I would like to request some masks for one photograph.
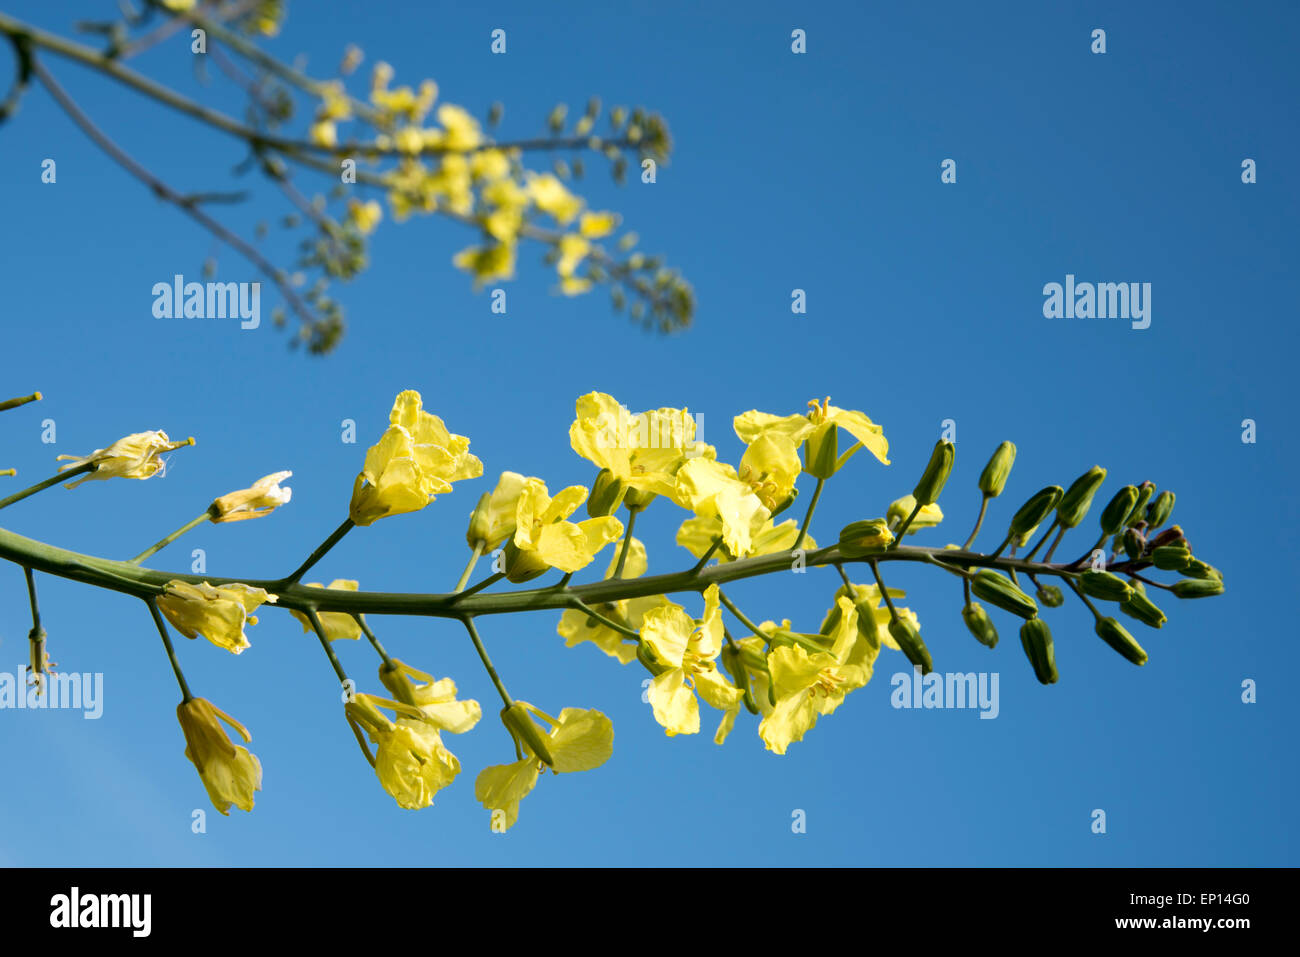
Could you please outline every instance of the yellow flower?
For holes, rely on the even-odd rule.
[[[564,612],[557,628],[558,634],[566,639],[566,647],[574,647],[583,642],[591,642],[607,655],[615,658],[622,664],[626,664],[636,657],[636,645],[628,641],[625,635],[590,617],[584,610],[571,609]],[[665,596],[659,595],[622,600],[594,605],[593,609],[604,617],[635,631],[641,629],[646,612],[667,603]],[[646,550],[642,542],[633,536],[623,572],[623,578],[636,578],[645,573],[647,566]],[[615,545],[605,578],[609,579],[615,572],[621,541]]]
[[[742,554],[734,554],[724,545],[713,551],[720,562],[725,563],[741,558],[777,553],[790,550],[798,537],[799,525],[795,520],[787,520],[776,526],[769,518],[757,533],[752,535],[750,551]],[[683,522],[676,535],[676,542],[698,558],[702,557],[711,547],[715,539],[724,535],[724,526],[720,517],[715,515],[706,517],[692,517]],[[801,545],[804,550],[813,551],[818,547],[812,535],[806,534]]]
[[[831,638],[830,651],[810,653],[800,645],[778,645],[767,656],[772,692],[776,699],[775,705],[759,724],[759,733],[767,748],[778,754],[784,754],[790,743],[800,740],[815,725],[819,715],[828,715],[837,709],[849,691],[865,685],[870,679],[877,650],[861,639],[858,632],[857,610],[846,596],[837,600],[840,620]]]
[[[724,545],[733,556],[745,556],[753,553],[757,536],[770,524],[771,513],[747,483],[740,480],[732,466],[707,457],[696,457],[682,465],[676,475],[676,483],[672,496],[674,503],[695,512],[700,519],[717,520]]]
[[[313,123],[309,130],[309,138],[312,143],[327,148],[335,148],[338,142],[336,125],[333,120],[323,119]]]
[[[453,482],[482,475],[482,462],[468,451],[470,439],[449,432],[440,418],[422,410],[422,398],[416,390],[406,390],[398,395],[390,414],[390,426],[378,443],[368,450],[363,471],[356,478],[350,509],[350,518],[355,524],[366,526],[383,517],[420,510],[442,493],[451,491]]]
[[[504,180],[510,174],[510,158],[504,151],[497,149],[486,149],[475,152],[470,159],[470,168],[474,178],[492,182]]]
[[[619,220],[618,216],[612,212],[602,211],[600,212],[584,212],[581,216],[579,222],[579,229],[582,236],[590,238],[600,238],[609,234],[617,227]]]
[[[485,493],[471,516],[471,520],[467,533],[467,543],[472,548],[481,541],[484,549],[490,551],[515,533],[519,497],[528,481],[542,481],[510,471],[501,472],[497,485],[491,493]]]
[[[193,9],[197,0],[162,0],[162,5],[169,10],[177,12],[183,12]]]
[[[888,441],[884,438],[882,428],[874,423],[862,412],[846,410],[830,405],[828,399],[821,403],[809,402],[810,412],[782,417],[753,410],[736,417],[733,424],[737,435],[748,444],[752,444],[761,434],[772,433],[784,436],[797,446],[812,440],[813,444],[820,442],[829,430],[837,426],[848,432],[881,462],[888,465]]]
[[[689,617],[681,606],[670,603],[649,610],[645,615],[640,631],[642,643],[652,663],[661,670],[652,681],[647,692],[656,719],[669,735],[697,733],[700,729],[696,692],[712,707],[726,712],[737,706],[743,695],[720,671],[716,660],[721,650],[724,632],[720,611],[718,586],[711,584],[705,592],[704,618],[697,622]]]
[[[594,769],[605,763],[612,753],[613,727],[608,717],[594,709],[565,708],[555,720],[526,702],[519,701],[515,704],[537,715],[552,726],[545,733],[544,743],[550,758],[549,765],[555,773],[567,773]],[[475,797],[493,814],[493,828],[509,829],[516,822],[520,803],[535,786],[542,768],[546,765],[520,736],[515,739],[525,753],[525,758],[511,764],[487,767],[476,777]]]
[[[426,720],[424,713],[413,706],[367,694],[356,694],[345,706],[345,714],[385,790],[405,809],[418,809],[432,805],[434,794],[453,782],[461,768],[458,758],[444,746],[438,727]],[[377,749],[372,757],[360,737],[363,730]],[[395,720],[389,719],[381,709],[394,711]]]
[[[352,114],[351,102],[341,81],[334,80],[320,85],[321,106],[317,118],[329,120],[345,120],[351,118]]]
[[[397,701],[420,710],[423,720],[441,731],[458,734],[466,732],[473,728],[481,718],[481,705],[474,699],[456,700],[457,687],[451,678],[435,679],[430,675],[412,667],[397,659],[391,659],[393,666],[390,670],[385,664],[379,667],[379,679]],[[413,683],[412,678],[419,680],[420,684]]]
[[[525,581],[551,566],[566,572],[576,572],[590,563],[599,550],[622,535],[623,524],[613,516],[591,518],[575,523],[565,520],[587,499],[587,490],[581,486],[568,486],[552,498],[542,480],[529,478],[525,482],[518,499],[513,543],[518,553],[508,570],[510,581]]]
[[[577,267],[590,251],[590,243],[580,235],[574,234],[563,234],[557,244],[557,251],[559,255],[556,266],[558,274],[563,277],[571,277]]]
[[[471,272],[475,278],[475,287],[480,288],[485,284],[497,279],[509,280],[514,278],[516,258],[516,245],[512,240],[487,247],[470,246],[453,256],[453,266]]]
[[[87,456],[59,455],[56,460],[70,460],[67,464],[59,467],[60,472],[90,464],[94,465],[93,471],[74,482],[66,484],[66,488],[74,488],[90,480],[103,480],[116,477],[139,479],[146,479],[165,469],[165,464],[157,456],[183,446],[195,444],[193,438],[174,442],[163,431],[147,431],[126,436],[105,449],[98,449]]]
[[[551,173],[539,174],[529,171],[526,175],[526,183],[529,194],[535,206],[542,211],[551,215],[562,225],[566,225],[578,215],[582,208],[582,200],[572,195],[558,178]]]
[[[194,639],[200,634],[215,645],[238,655],[250,645],[243,630],[245,624],[255,625],[259,619],[250,613],[264,603],[274,603],[278,598],[261,588],[239,583],[232,583],[214,587],[205,582],[195,585],[174,579],[165,585],[162,593],[156,600],[159,610],[186,638]]]
[[[560,284],[560,291],[563,295],[572,297],[573,296],[584,294],[593,288],[593,281],[584,277],[562,277]]]
[[[670,496],[676,488],[675,474],[686,460],[703,454],[709,447],[695,440],[696,423],[686,409],[661,408],[632,415],[610,395],[593,391],[576,401],[576,417],[570,428],[570,442],[574,451],[600,468],[608,468],[615,478],[632,489]]]
[[[788,499],[792,492],[801,470],[796,444],[787,436],[774,431],[760,434],[750,443],[741,459],[739,478],[751,488],[769,511],[773,512]]]
[[[887,627],[892,619],[888,608],[884,603],[879,587],[874,584],[860,585],[854,584],[853,595],[849,596],[854,602],[858,612],[857,627],[862,638],[872,645],[887,647],[897,651],[902,651]],[[840,618],[839,599],[849,594],[847,589],[842,585],[836,592],[836,605],[829,610],[820,628],[822,634],[832,634],[839,624]],[[916,614],[908,608],[897,605],[897,600],[906,597],[906,592],[899,589],[889,589],[888,594],[901,618],[911,623],[920,632],[920,622]]]
[[[358,620],[349,613],[341,612],[318,612],[317,616],[325,636],[329,641],[342,640],[355,640],[360,638],[362,631]],[[355,580],[335,579],[327,586],[320,583],[305,583],[305,587],[356,591],[360,584]],[[289,609],[290,614],[302,624],[305,633],[313,630],[308,615],[295,609]]]
[[[444,129],[436,144],[449,151],[462,152],[475,149],[482,144],[482,137],[479,125],[472,115],[459,106],[445,104],[437,110],[437,119]]]
[[[909,494],[894,501],[887,510],[886,519],[891,531],[895,531],[911,514],[916,505],[915,497]],[[925,528],[933,527],[943,520],[942,508],[937,503],[923,506],[913,519],[905,534],[911,535]]]
[[[218,717],[235,729],[246,743],[251,741],[251,736],[242,724],[203,698],[192,698],[177,706],[177,714],[186,742],[185,756],[195,765],[213,804],[220,813],[227,815],[232,804],[247,812],[254,807],[254,792],[261,789],[262,769],[257,757],[241,746],[234,745],[218,721]]]
[[[281,505],[288,503],[291,499],[291,488],[280,488],[279,483],[292,475],[292,471],[281,471],[262,477],[250,488],[229,493],[216,499],[209,507],[209,520],[214,523],[225,523],[263,517]]]
[[[382,208],[378,202],[373,200],[362,202],[352,198],[348,204],[348,220],[362,235],[367,235],[373,232],[382,219]]]

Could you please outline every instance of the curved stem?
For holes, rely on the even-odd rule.
[[[769,641],[769,636],[764,634],[728,597],[719,590],[718,592],[720,601],[751,633],[765,641]]]
[[[146,602],[163,642],[170,663],[181,690],[184,702],[189,702],[193,698],[179,664],[167,627],[154,599],[150,598]]]
[[[963,549],[969,549],[974,542],[980,530],[985,517],[989,501],[991,497],[989,493],[984,493],[982,496],[981,504],[977,519],[973,529],[969,536],[963,545]]]
[[[641,509],[628,508],[629,516],[616,566],[612,578],[617,580],[622,578],[626,560],[632,540],[636,519]]]
[[[609,618],[597,612],[580,599],[574,598],[572,602],[572,607],[585,613],[606,627],[619,633],[631,638],[639,639],[639,632],[616,622]]]
[[[491,680],[503,701],[506,708],[511,707],[514,703],[507,691],[492,662],[473,622],[473,616],[464,616],[461,620],[466,628],[478,654]]]
[[[479,560],[487,544],[483,540],[479,540],[474,545],[471,557],[452,592],[459,592],[463,590]]]
[[[341,684],[346,688],[349,679],[334,650],[330,641],[326,636],[316,609],[309,605],[304,610],[320,643],[328,658]]]
[[[0,500],[0,509],[7,507],[73,476],[90,472],[96,468],[96,463],[89,462],[79,466],[57,473],[49,478],[30,487]]]
[[[797,537],[793,546],[794,551],[799,549],[809,529],[812,518],[825,482],[824,478],[818,478],[817,483],[803,522]]]
[[[197,526],[208,520],[211,514],[210,510],[205,510],[204,512],[175,531],[166,536],[137,556],[129,560],[129,564],[137,565]]]
[[[349,517],[319,546],[308,557],[291,575],[277,582],[281,587],[296,584],[306,572],[324,557],[355,525]]]

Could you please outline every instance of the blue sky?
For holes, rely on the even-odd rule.
[[[639,697],[644,672],[558,638],[552,613],[484,620],[482,633],[513,693],[544,708],[600,707],[616,725],[615,755],[600,771],[543,780],[506,836],[492,833],[472,790],[477,770],[512,757],[489,684],[458,625],[433,621],[375,620],[391,653],[456,681],[490,716],[450,744],[466,769],[430,810],[403,812],[378,786],[343,722],[335,680],[316,642],[283,614],[267,612],[242,656],[180,640],[190,686],[248,724],[266,776],[253,814],[215,815],[183,751],[172,678],[149,617],[136,601],[43,576],[39,584],[52,655],[63,669],[105,674],[105,714],[0,711],[0,737],[12,786],[0,790],[0,864],[422,865],[432,864],[1285,865],[1296,863],[1294,705],[1282,681],[1294,668],[1292,439],[1297,189],[1285,166],[1296,153],[1297,77],[1288,46],[1300,19],[1292,5],[1112,4],[746,5],[744,17],[689,5],[568,5],[562,17],[495,2],[485,11],[379,0],[363,5],[296,4],[272,51],[328,75],[348,41],[395,66],[399,83],[435,77],[443,97],[482,115],[495,99],[506,103],[505,136],[534,135],[556,101],[642,104],[667,116],[676,150],[654,185],[613,186],[594,160],[583,191],[686,273],[699,297],[695,328],[670,339],[644,333],[609,311],[605,295],[561,299],[537,254],[525,254],[503,318],[449,261],[474,236],[442,220],[386,221],[374,239],[372,268],[338,294],[351,323],[339,352],[321,360],[290,351],[274,329],[153,318],[151,287],[219,252],[221,279],[254,280],[253,270],[99,154],[38,88],[0,133],[1,378],[6,396],[42,390],[45,402],[3,415],[5,490],[47,476],[58,453],[84,453],[143,428],[197,437],[163,479],[52,490],[4,512],[3,527],[84,552],[128,557],[197,513],[215,496],[277,469],[294,469],[292,503],[267,520],[199,529],[152,563],[184,570],[189,548],[205,548],[210,573],[273,578],[292,567],[344,517],[352,481],[398,390],[414,387],[485,462],[486,474],[420,512],[354,532],[316,570],[376,590],[446,591],[463,568],[465,516],[503,468],[540,476],[554,489],[593,477],[566,441],[577,395],[606,390],[632,409],[682,405],[704,416],[704,437],[734,462],[742,451],[729,419],[750,408],[786,414],[823,395],[884,425],[893,466],[859,457],[827,487],[812,533],[823,540],[910,491],[945,419],[956,421],[957,467],[941,502],[949,518],[917,544],[964,540],[979,502],[974,482],[995,444],[1009,437],[1021,450],[1006,495],[992,507],[986,548],[1023,497],[1101,463],[1112,471],[1101,495],[1147,478],[1179,495],[1175,515],[1199,555],[1224,570],[1226,596],[1194,604],[1166,599],[1167,626],[1137,634],[1152,658],[1139,670],[1103,645],[1078,603],[1050,612],[1061,682],[1039,686],[1005,615],[992,652],[966,634],[954,580],[923,568],[890,569],[889,585],[907,589],[939,671],[999,673],[1000,714],[891,708],[889,677],[907,664],[886,651],[872,680],[782,758],[767,752],[745,718],[722,749],[709,736],[666,738]],[[230,188],[240,146],[53,58],[45,61],[88,112],[139,159],[183,189]],[[1043,287],[1066,278],[1152,283],[1152,323],[1043,318]],[[815,630],[838,583],[831,569],[738,584],[727,590],[750,615]],[[22,666],[29,624],[21,571],[0,575],[0,672]],[[216,79],[206,92],[191,77],[188,44],[178,39],[142,55],[137,66],[234,111],[239,101]],[[681,514],[660,502],[640,522],[654,573],[691,562],[671,541]],[[7,12],[58,32],[112,5],[9,3]],[[276,193],[256,185],[253,205],[218,212],[243,230],[286,211]],[[339,649],[363,689],[376,683],[368,646]],[[489,31],[507,29],[508,54],[490,55]],[[286,259],[292,242],[274,230],[266,248]],[[808,314],[790,313],[792,289],[807,290]],[[190,833],[192,809],[208,809],[207,833]],[[40,183],[42,159],[57,159],[57,184]],[[807,30],[807,54],[790,53],[792,29]],[[344,418],[357,420],[358,444],[339,441]],[[1090,53],[1092,29],[1106,29],[1107,53]],[[940,183],[940,162],[956,159],[957,183]],[[1242,159],[1258,162],[1258,183],[1241,183]],[[1243,680],[1258,682],[1258,704],[1241,702]],[[58,441],[41,443],[42,420],[54,419]],[[1107,834],[1090,831],[1096,808],[1107,812]],[[1092,544],[1077,532],[1062,554]]]

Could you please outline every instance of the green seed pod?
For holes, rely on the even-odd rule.
[[[547,735],[536,725],[526,707],[521,702],[516,702],[510,706],[501,710],[500,714],[504,724],[535,756],[549,766],[554,762],[547,744]]]
[[[1040,683],[1047,685],[1057,683],[1059,676],[1054,657],[1054,647],[1050,630],[1042,618],[1034,617],[1025,621],[1020,630],[1022,646]]]
[[[950,441],[941,439],[936,443],[929,461],[921,478],[914,489],[913,496],[920,505],[932,505],[938,498],[950,474],[955,455],[955,445]]]
[[[1137,665],[1144,665],[1148,659],[1147,654],[1125,628],[1115,618],[1099,618],[1096,623],[1096,633],[1115,650],[1131,662]]]
[[[879,551],[894,541],[894,536],[887,526],[884,518],[853,522],[841,530],[839,537],[839,551],[844,558],[857,558],[874,551]]]
[[[1183,571],[1193,560],[1192,553],[1185,545],[1168,545],[1158,547],[1153,550],[1151,556],[1152,561],[1156,568],[1163,570]]]
[[[1156,489],[1154,483],[1145,480],[1138,488],[1138,499],[1134,504],[1124,522],[1125,527],[1135,526],[1142,520],[1144,511],[1150,499],[1155,493]]]
[[[888,630],[912,665],[921,667],[922,674],[929,674],[932,670],[932,660],[929,651],[916,628],[907,619],[897,618],[890,622]]]
[[[1210,597],[1222,594],[1224,590],[1223,582],[1217,578],[1203,579],[1195,579],[1183,579],[1173,584],[1172,590],[1176,597],[1183,599]]]
[[[615,477],[608,468],[600,470],[593,484],[591,492],[586,503],[586,509],[590,518],[599,518],[614,514],[622,503],[628,490],[626,484]]]
[[[1146,517],[1149,527],[1154,529],[1164,525],[1169,519],[1175,503],[1175,494],[1167,490],[1160,493],[1147,508]]]
[[[624,505],[630,510],[643,510],[657,497],[656,493],[644,491],[632,487],[628,487],[624,495],[623,500]]]
[[[1079,576],[1078,583],[1081,589],[1086,595],[1103,600],[1120,602],[1128,600],[1133,593],[1132,588],[1121,578],[1109,572],[1098,570],[1086,570]]]
[[[758,714],[759,710],[753,697],[748,670],[745,668],[741,653],[738,647],[729,643],[722,648],[720,655],[721,660],[736,687],[742,691],[744,704],[751,714]]]
[[[1112,535],[1124,527],[1124,523],[1139,497],[1137,486],[1129,485],[1119,490],[1104,509],[1100,518],[1100,523],[1103,534]]]
[[[1040,524],[1058,504],[1063,494],[1061,486],[1049,486],[1039,491],[1021,506],[1012,518],[1009,528],[1010,533],[1019,545],[1024,545]]]
[[[975,573],[971,581],[971,590],[978,597],[1006,611],[1026,619],[1036,616],[1038,609],[1034,601],[1005,576],[988,569],[981,569]]]
[[[999,637],[996,629],[987,613],[981,605],[971,601],[962,608],[962,616],[967,628],[980,643],[990,648],[996,647]]]
[[[803,443],[804,471],[815,478],[828,479],[835,473],[838,457],[837,427],[830,423],[823,423]]]
[[[998,497],[1004,488],[1014,463],[1017,451],[1016,447],[1011,441],[1004,441],[997,448],[988,462],[979,479],[979,488],[982,493],[990,497]]]
[[[1064,604],[1064,596],[1062,591],[1059,587],[1052,585],[1045,585],[1038,588],[1036,595],[1038,602],[1047,607],[1055,608],[1060,607]]]
[[[1135,560],[1141,558],[1145,551],[1147,545],[1145,538],[1137,528],[1128,528],[1123,531],[1122,543],[1124,552],[1130,559]]]
[[[1057,507],[1058,520],[1064,528],[1075,528],[1081,523],[1091,506],[1094,495],[1103,483],[1107,474],[1107,470],[1099,466],[1094,466],[1075,481],[1062,497]]]
[[[778,515],[789,509],[795,502],[800,494],[798,488],[792,488],[791,491],[784,500],[776,505],[771,514],[773,520]]]
[[[1216,579],[1222,582],[1222,573],[1213,566],[1198,559],[1193,558],[1191,562],[1182,570],[1184,575],[1189,578],[1202,579]]]
[[[1167,616],[1146,596],[1145,592],[1135,588],[1130,598],[1120,604],[1120,610],[1131,617],[1153,628],[1161,628],[1167,620]]]

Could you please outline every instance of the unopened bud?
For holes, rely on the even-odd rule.
[[[1167,490],[1159,493],[1147,508],[1146,517],[1149,526],[1153,529],[1158,528],[1168,521],[1175,505],[1175,496],[1173,492]]]
[[[1115,618],[1098,618],[1095,628],[1097,635],[1128,660],[1137,665],[1144,665],[1148,659],[1148,655],[1125,628]]]
[[[1155,484],[1149,481],[1145,481],[1138,486],[1138,497],[1125,520],[1124,525],[1128,527],[1137,525],[1143,518],[1144,511],[1149,501],[1156,491]]]
[[[1144,591],[1134,589],[1130,598],[1120,604],[1120,610],[1131,617],[1153,628],[1161,628],[1167,620],[1167,616],[1147,596]]]
[[[1178,581],[1172,586],[1172,590],[1176,597],[1183,599],[1210,597],[1222,594],[1224,590],[1223,582],[1216,578],[1203,579],[1193,578]]]
[[[1129,600],[1134,590],[1120,577],[1110,572],[1099,570],[1086,570],[1079,576],[1078,583],[1084,594],[1103,600],[1119,602]]]
[[[1190,545],[1187,541],[1180,526],[1173,525],[1151,537],[1149,547],[1153,549],[1169,545],[1181,545],[1190,549]]]
[[[1191,551],[1184,545],[1168,545],[1155,548],[1152,552],[1151,559],[1156,568],[1163,570],[1183,571],[1193,560]]]
[[[857,558],[872,552],[881,550],[894,541],[894,536],[887,526],[886,519],[873,519],[854,522],[844,527],[839,534],[839,550],[842,557],[849,558]]]
[[[1057,509],[1058,520],[1064,528],[1075,528],[1080,524],[1090,508],[1095,494],[1105,480],[1107,472],[1103,467],[1094,466],[1075,481],[1062,497]]]
[[[978,597],[1006,611],[1026,619],[1036,616],[1038,609],[1034,601],[1005,576],[988,569],[981,569],[975,573],[971,580],[971,590]]]
[[[1193,558],[1192,560],[1182,571],[1185,576],[1189,578],[1200,579],[1213,579],[1222,580],[1222,573],[1215,567],[1198,559]]]
[[[933,504],[938,498],[950,474],[955,455],[955,445],[950,441],[941,439],[936,444],[926,468],[913,493],[914,499],[923,506]]]
[[[980,476],[978,485],[981,492],[990,497],[997,497],[1003,491],[1016,457],[1016,447],[1011,441],[1004,441],[996,449]]]
[[[1052,585],[1045,585],[1039,587],[1036,594],[1037,600],[1044,606],[1053,608],[1062,606],[1064,602],[1064,596],[1062,591],[1059,587]]]
[[[996,647],[999,637],[996,629],[987,613],[981,605],[971,601],[963,607],[962,614],[963,620],[971,634],[982,644],[990,648]]]
[[[501,717],[506,727],[533,755],[550,766],[553,761],[547,742],[547,736],[533,720],[527,708],[521,702],[515,702],[510,706],[501,710]]]
[[[1052,510],[1056,508],[1063,494],[1061,486],[1049,486],[1039,491],[1021,506],[1011,520],[1009,531],[1019,545],[1023,545]]]
[[[1034,617],[1025,621],[1020,630],[1022,646],[1040,683],[1045,684],[1055,684],[1059,678],[1054,656],[1054,647],[1050,630],[1042,618]]]
[[[838,453],[837,426],[830,422],[823,422],[803,443],[804,471],[815,478],[828,479],[836,472]]]
[[[492,497],[491,492],[486,492],[481,495],[472,514],[467,534],[467,540],[471,543],[471,547],[480,542],[487,543],[490,532],[491,519],[489,510]]]
[[[601,469],[593,483],[592,489],[586,503],[587,514],[592,518],[599,518],[614,514],[622,503],[628,490],[626,485],[613,474],[610,469]]]
[[[929,652],[917,629],[909,620],[901,618],[895,618],[890,623],[888,627],[889,632],[912,665],[921,667],[922,674],[929,674],[932,670],[932,660]]]
[[[1119,490],[1104,509],[1100,518],[1100,525],[1104,535],[1113,535],[1124,527],[1124,523],[1134,506],[1139,496],[1137,486],[1129,485]]]
[[[1146,549],[1146,539],[1137,528],[1128,528],[1123,531],[1122,543],[1125,554],[1132,560],[1136,560],[1142,557]]]

